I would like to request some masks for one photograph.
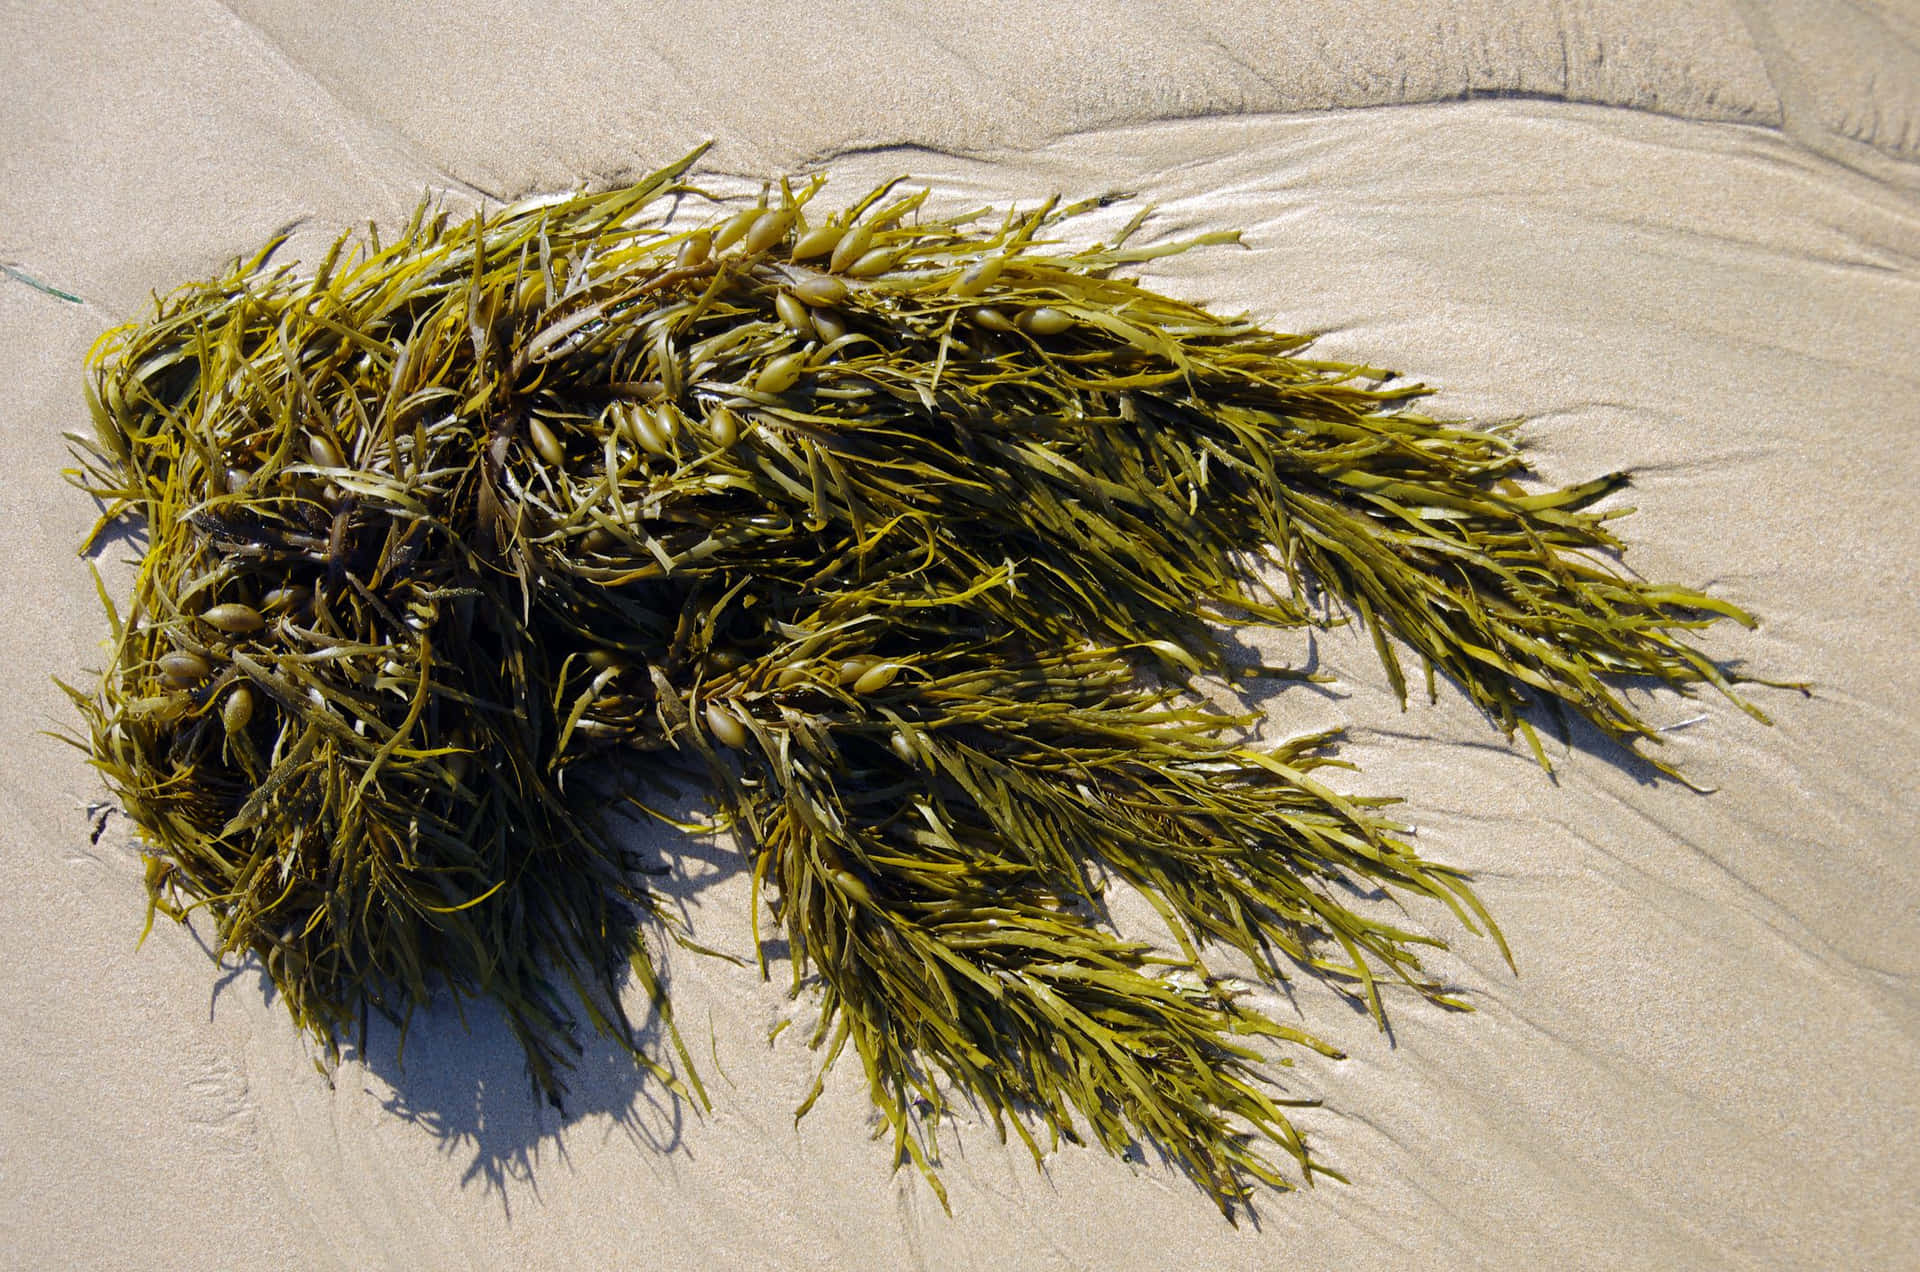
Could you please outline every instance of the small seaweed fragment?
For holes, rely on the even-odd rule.
[[[1247,746],[1248,717],[1203,706],[1187,683],[1229,675],[1224,628],[1329,623],[1328,597],[1364,622],[1404,697],[1397,643],[1458,685],[1511,735],[1534,703],[1566,708],[1634,747],[1661,739],[1618,692],[1632,678],[1734,694],[1730,675],[1689,642],[1697,628],[1744,612],[1704,593],[1626,575],[1599,504],[1625,476],[1530,492],[1513,438],[1420,416],[1422,387],[1305,355],[1307,342],[1151,292],[1118,271],[1201,242],[1132,246],[1139,217],[1111,242],[1071,249],[1058,236],[1088,204],[946,219],[890,185],[831,215],[816,214],[819,178],[704,226],[673,221],[698,152],[626,189],[547,197],[461,220],[425,203],[394,239],[343,237],[307,277],[259,255],[170,296],[96,347],[79,484],[150,536],[99,688],[69,691],[85,720],[84,746],[146,838],[152,910],[213,919],[219,955],[257,955],[298,1023],[332,1052],[377,1010],[401,1022],[438,988],[497,999],[524,1046],[533,1083],[558,1101],[583,1015],[674,1089],[704,1100],[683,1047],[677,1073],[641,1047],[619,1004],[623,967],[667,1009],[639,921],[655,911],[641,872],[570,772],[598,757],[700,772],[789,938],[795,989],[817,982],[824,1069],[851,1044],[895,1145],[938,1189],[936,1132],[958,1096],[1032,1147],[1090,1137],[1112,1153],[1154,1142],[1231,1216],[1254,1187],[1329,1174],[1290,1123],[1273,1047],[1333,1048],[1260,1012],[1205,960],[1224,946],[1276,981],[1298,968],[1342,987],[1384,1021],[1383,981],[1462,1008],[1418,957],[1438,939],[1390,923],[1355,893],[1437,899],[1469,929],[1501,937],[1461,872],[1420,856],[1380,800],[1344,797],[1325,783],[1334,737]],[[1178,940],[1173,953],[1124,937],[1103,920],[1102,892],[1118,879],[1147,897]]]

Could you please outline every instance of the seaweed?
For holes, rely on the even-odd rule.
[[[1255,1189],[1332,1175],[1289,1121],[1285,1051],[1338,1052],[1251,1005],[1248,984],[1209,967],[1227,949],[1270,985],[1304,971],[1387,1017],[1383,985],[1465,1009],[1419,955],[1439,942],[1364,897],[1428,898],[1507,949],[1463,872],[1420,855],[1384,800],[1337,794],[1334,734],[1252,746],[1247,710],[1214,707],[1195,689],[1307,673],[1234,664],[1233,628],[1363,623],[1404,700],[1409,653],[1535,747],[1530,708],[1564,709],[1645,755],[1661,735],[1621,694],[1633,680],[1717,690],[1757,716],[1693,633],[1744,611],[1704,593],[1627,574],[1601,504],[1627,477],[1533,490],[1514,436],[1420,415],[1424,387],[1308,355],[1308,342],[1152,292],[1124,270],[1231,234],[1136,247],[1144,212],[1108,242],[1069,248],[1061,237],[1093,203],[943,218],[894,183],[831,215],[814,212],[822,179],[770,186],[754,206],[688,226],[697,152],[629,187],[549,196],[461,219],[427,201],[395,237],[343,235],[309,275],[273,263],[279,240],[216,278],[180,289],[95,347],[78,484],[148,534],[126,616],[107,598],[113,657],[96,689],[72,690],[91,758],[145,837],[150,915],[211,918],[217,957],[257,956],[297,1023],[334,1057],[376,1011],[401,1023],[436,991],[497,1000],[523,1046],[534,1087],[558,1103],[584,1018],[675,1092],[704,1103],[646,939],[660,908],[583,765],[600,765],[633,810],[659,774],[697,773],[788,939],[794,990],[817,999],[821,1076],[851,1044],[895,1149],[938,1189],[938,1126],[969,1101],[1034,1150],[1088,1138],[1114,1154],[1154,1143],[1233,1218]],[[1125,937],[1103,910],[1116,883],[1138,890],[1164,919],[1177,950]],[[642,1047],[619,993],[629,975],[654,998],[679,1063]]]

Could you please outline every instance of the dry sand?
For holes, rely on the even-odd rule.
[[[0,8],[0,262],[83,298],[77,305],[0,277],[0,416],[16,449],[4,481],[0,630],[12,727],[0,769],[0,1262],[19,1267],[1536,1267],[1899,1267],[1920,1264],[1920,668],[1913,635],[1920,616],[1920,20],[1910,5],[1827,2],[1395,5],[1329,22],[1323,4],[811,5],[235,3],[118,3]],[[658,1104],[607,1049],[590,1049],[568,1122],[534,1104],[504,1030],[439,1011],[417,1027],[402,1071],[386,1045],[326,1081],[250,968],[219,976],[190,932],[168,925],[138,950],[141,864],[124,818],[90,839],[100,788],[78,754],[32,732],[70,720],[52,681],[98,665],[102,619],[75,545],[94,514],[59,478],[89,342],[163,290],[301,220],[303,245],[368,217],[392,221],[430,187],[472,200],[607,178],[659,163],[710,136],[714,169],[754,179],[829,160],[843,197],[905,170],[964,201],[1128,191],[1160,205],[1159,233],[1245,227],[1250,250],[1212,249],[1163,264],[1164,288],[1325,336],[1322,349],[1440,384],[1440,410],[1481,419],[1524,417],[1546,477],[1635,468],[1634,561],[1647,573],[1714,587],[1765,616],[1757,635],[1717,634],[1714,650],[1818,685],[1813,698],[1759,690],[1772,730],[1719,702],[1656,701],[1677,758],[1713,795],[1662,782],[1584,734],[1556,748],[1556,784],[1451,694],[1401,713],[1362,644],[1322,640],[1343,696],[1275,698],[1270,734],[1349,722],[1363,789],[1405,794],[1431,854],[1471,867],[1519,956],[1519,978],[1442,915],[1415,916],[1459,944],[1449,963],[1481,1011],[1452,1017],[1401,1002],[1390,1042],[1309,986],[1298,1010],[1353,1058],[1303,1066],[1289,1080],[1327,1103],[1299,1121],[1353,1183],[1268,1199],[1258,1227],[1228,1228],[1200,1195],[1163,1170],[1067,1148],[1042,1173],[975,1126],[948,1149],[953,1218],[867,1139],[868,1110],[852,1065],[797,1129],[789,1115],[813,1070],[796,1028],[769,1047],[768,1027],[807,1008],[724,963],[675,955],[675,996],[717,1099],[708,1117]],[[674,894],[713,946],[747,952],[747,889],[721,846],[663,836]]]

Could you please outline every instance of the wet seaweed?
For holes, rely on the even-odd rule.
[[[1386,802],[1338,794],[1333,734],[1251,746],[1249,713],[1210,706],[1194,686],[1304,672],[1233,666],[1225,632],[1361,622],[1404,699],[1408,655],[1539,749],[1529,710],[1564,709],[1651,758],[1661,734],[1621,694],[1634,681],[1717,690],[1757,716],[1693,635],[1716,620],[1753,621],[1725,600],[1626,573],[1602,501],[1627,483],[1622,473],[1555,490],[1531,486],[1514,436],[1423,417],[1424,387],[1308,355],[1308,341],[1154,293],[1123,275],[1128,267],[1234,235],[1136,246],[1144,213],[1105,243],[1066,245],[1086,203],[944,218],[896,184],[818,216],[819,180],[770,186],[754,206],[690,225],[695,153],[627,188],[551,196],[461,218],[426,202],[396,236],[344,235],[309,275],[272,263],[279,241],[101,338],[76,482],[148,534],[125,615],[105,593],[113,657],[96,689],[72,690],[88,752],[146,839],[150,914],[211,919],[219,957],[257,956],[297,1023],[334,1056],[375,1011],[401,1022],[437,991],[496,999],[524,1048],[533,1085],[558,1102],[583,1019],[682,1096],[706,1100],[672,1022],[645,931],[659,908],[580,766],[612,760],[637,808],[649,773],[696,771],[789,942],[794,989],[818,1001],[822,1074],[851,1045],[895,1149],[938,1189],[937,1128],[969,1101],[1040,1155],[1059,1140],[1156,1145],[1232,1217],[1254,1188],[1332,1175],[1289,1121],[1285,1050],[1334,1048],[1250,1005],[1247,985],[1208,966],[1225,949],[1273,984],[1300,970],[1342,988],[1385,1023],[1384,985],[1465,1008],[1419,957],[1439,942],[1364,897],[1428,898],[1507,949],[1463,873],[1419,854]],[[1104,919],[1103,895],[1119,880],[1153,904],[1178,948],[1127,938]],[[653,997],[678,1063],[642,1046],[619,993],[629,975]]]

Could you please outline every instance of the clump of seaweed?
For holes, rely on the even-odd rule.
[[[538,199],[460,221],[424,204],[396,239],[342,237],[309,277],[269,264],[276,244],[101,340],[80,483],[149,537],[98,691],[74,692],[93,759],[146,838],[153,910],[212,918],[219,956],[257,956],[297,1022],[332,1052],[378,1011],[401,1022],[438,988],[496,999],[524,1046],[533,1083],[558,1101],[583,1015],[674,1089],[705,1099],[638,1044],[618,991],[628,970],[667,1009],[638,918],[654,912],[640,863],[619,845],[578,766],[624,752],[699,771],[787,934],[795,987],[816,985],[825,1068],[851,1044],[896,1149],[938,1188],[935,1131],[957,1097],[1030,1146],[1089,1137],[1112,1153],[1150,1140],[1232,1215],[1253,1185],[1334,1173],[1307,1151],[1272,1075],[1275,1044],[1334,1049],[1258,1011],[1204,960],[1226,946],[1276,981],[1297,967],[1341,986],[1383,1020],[1382,981],[1461,1007],[1418,957],[1437,941],[1349,901],[1371,889],[1443,902],[1467,928],[1501,937],[1460,872],[1421,856],[1379,801],[1335,793],[1331,734],[1260,749],[1241,741],[1251,717],[1204,706],[1189,678],[1236,678],[1220,633],[1234,625],[1327,623],[1334,600],[1365,625],[1404,697],[1397,643],[1535,745],[1528,706],[1564,707],[1628,745],[1661,740],[1618,691],[1631,678],[1734,692],[1691,633],[1740,609],[1694,590],[1629,577],[1597,505],[1625,476],[1530,492],[1513,438],[1420,416],[1421,387],[1304,355],[1307,342],[1153,293],[1117,271],[1203,242],[1133,247],[1139,217],[1111,241],[1069,251],[1057,235],[1087,204],[944,219],[890,185],[833,215],[815,215],[818,179],[694,229],[672,219],[698,152],[628,188]],[[1100,917],[1111,880],[1144,894],[1177,938],[1177,953],[1123,937]]]

